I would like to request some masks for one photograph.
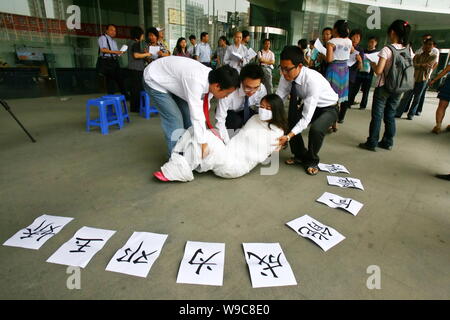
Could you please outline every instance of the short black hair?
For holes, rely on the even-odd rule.
[[[354,29],[352,30],[351,31],[349,36],[350,38],[355,35],[360,35],[361,38],[362,36],[362,30],[360,29]]]
[[[189,36],[189,40],[193,40],[192,39],[196,40],[196,36],[192,34]]]
[[[248,78],[256,80],[257,79],[263,80],[265,75],[263,70],[261,66],[257,64],[253,63],[251,63],[246,65],[241,69],[240,76],[239,75],[241,83],[244,79]]]
[[[202,32],[200,36],[200,39],[203,39],[207,34],[208,36],[208,32]]]
[[[348,37],[349,33],[349,30],[347,21],[340,19],[342,20],[337,20],[334,25],[333,28],[336,29],[336,30],[340,37],[344,38]]]
[[[431,38],[426,39],[423,43],[424,44],[428,44],[426,43],[431,42],[434,46],[435,43],[433,39]]]
[[[280,55],[280,60],[290,60],[294,66],[298,66],[299,64],[303,64],[304,59],[304,55],[302,49],[297,46],[294,46],[290,45],[284,47]]]
[[[134,40],[135,39],[140,39],[141,35],[144,33],[141,27],[137,26],[134,26],[136,27],[131,28],[130,33],[130,38]]]
[[[267,38],[263,40],[263,44],[268,41],[270,42],[272,41],[268,38]]]
[[[310,45],[314,45],[315,44],[315,40],[310,40],[309,43]]]
[[[378,42],[378,38],[375,36],[370,36],[368,39],[368,41],[372,40],[376,40],[374,41]]]
[[[307,49],[308,45],[308,43],[307,39],[300,39],[297,44],[304,50]]]
[[[159,34],[158,30],[154,27],[151,27],[147,29],[146,32],[146,37],[148,38],[149,33],[151,33],[155,35],[157,39],[158,37],[159,39]]]
[[[225,45],[229,45],[229,41],[227,40],[226,36],[223,36],[219,37],[219,40],[222,40],[227,44]]]
[[[237,70],[228,65],[225,65],[209,72],[208,79],[209,84],[217,83],[222,90],[225,90],[231,88],[238,88],[240,85],[239,75]]]
[[[322,30],[322,34],[326,31],[328,30],[332,32],[332,28],[330,27],[326,27]]]
[[[242,37],[243,39],[247,37],[248,36],[250,36],[250,34],[248,30],[243,30],[242,33]]]

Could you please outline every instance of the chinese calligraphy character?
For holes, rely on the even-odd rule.
[[[37,242],[46,236],[54,235],[55,233],[54,234],[55,229],[62,227],[60,226],[53,226],[53,223],[50,223],[44,226],[43,225],[45,224],[46,220],[44,220],[38,227],[34,229],[34,230],[30,228],[26,228],[26,231],[24,231],[24,236],[19,239],[21,239],[30,238],[35,235],[40,237],[36,239]]]
[[[92,241],[105,241],[102,239],[88,239],[78,238],[77,236],[76,241],[77,239],[76,244],[80,247],[76,250],[71,250],[70,253],[78,252],[76,253],[87,252],[82,250],[82,249],[86,247],[90,247],[89,244]],[[80,241],[86,241],[86,243],[81,245],[80,244],[79,245]]]
[[[344,187],[352,187],[356,188],[356,182],[348,178],[341,178],[338,180],[338,184],[339,183]]]
[[[127,260],[123,260],[128,254],[131,251],[133,251],[129,248],[125,249],[125,254],[124,256],[117,259],[118,262],[131,262],[131,261],[135,255],[141,248],[143,244],[143,241],[142,241],[137,249],[133,252]],[[134,264],[141,263],[146,263],[148,262],[147,257],[158,251],[156,250],[147,254],[146,255],[145,250],[142,250],[142,255],[134,260],[133,261]],[[145,261],[140,261],[140,259],[145,259]]]
[[[265,255],[262,259],[257,255],[251,252],[247,252],[249,259],[253,256],[259,260],[259,265],[265,264],[267,268],[263,268],[263,270],[268,270],[272,273],[273,277],[278,278],[278,277],[274,270],[275,268],[282,267],[282,265],[280,261],[281,253],[279,253],[276,260],[274,260],[275,258],[271,253],[269,256]],[[268,276],[266,273],[262,272],[260,273],[264,276]],[[265,260],[267,256],[269,258],[268,259],[267,263]]]
[[[305,226],[303,226],[297,231],[301,234],[303,234],[303,229],[307,230],[306,234],[311,236],[315,238],[318,238],[316,237],[317,235],[319,240],[328,240],[330,239],[325,236],[333,236],[328,228],[329,227],[324,227],[320,226],[314,222],[308,224],[309,227]]]
[[[332,198],[330,198],[329,201],[330,201],[337,205],[341,207],[345,207],[343,208],[347,209],[349,208],[352,201],[352,199],[342,199],[337,202]]]
[[[206,265],[208,270],[212,270],[210,266],[211,265],[216,265],[216,263],[208,263],[209,259],[210,260],[216,255],[220,253],[220,251],[217,252],[210,256],[208,259],[204,260],[203,258],[199,258],[199,260],[202,262],[194,262],[198,254],[203,254],[203,253],[202,249],[198,249],[195,253],[191,260],[188,263],[192,265],[199,265],[199,266],[196,271],[196,274],[200,274],[200,271],[203,266]]]

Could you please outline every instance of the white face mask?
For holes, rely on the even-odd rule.
[[[265,121],[271,120],[272,118],[272,111],[264,108],[259,107],[259,116],[260,120]]]

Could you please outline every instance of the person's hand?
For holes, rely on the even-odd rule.
[[[428,86],[431,86],[429,87],[433,86],[433,85],[435,82],[434,78],[433,80],[432,80],[428,82]]]
[[[279,138],[278,139],[278,145],[280,148],[284,146],[288,141],[288,137],[285,135]]]
[[[161,50],[159,51],[158,51],[157,55],[158,53],[158,56],[162,57],[163,56],[163,52]]]
[[[209,155],[209,151],[208,144],[206,143],[202,144],[201,143],[202,155],[202,159],[204,159]]]

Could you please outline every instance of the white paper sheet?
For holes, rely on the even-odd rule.
[[[149,53],[150,53],[154,56],[158,56],[158,52],[160,51],[160,46],[149,46]]]
[[[146,278],[152,266],[159,256],[163,246],[168,236],[169,235],[144,232],[134,232],[125,245],[120,249],[116,253],[111,260],[106,268],[107,271],[122,273]]]
[[[126,45],[122,45],[122,46],[119,51],[126,52],[128,48],[128,46]]]
[[[296,279],[279,243],[243,243],[244,255],[249,268],[253,288],[297,285]]]
[[[314,46],[319,52],[320,53],[324,55],[326,55],[326,49],[323,45],[319,38],[317,38],[314,44]]]
[[[249,48],[247,54],[247,59],[250,60],[257,56],[257,53],[251,48]]]
[[[321,171],[323,171],[331,173],[338,173],[340,172],[349,174],[350,173],[346,168],[345,166],[338,164],[329,164],[319,163],[318,166]]]
[[[363,204],[353,199],[349,198],[344,198],[337,195],[331,193],[325,192],[323,195],[316,200],[317,201],[327,205],[330,207],[343,209],[349,212],[355,216],[359,213],[360,210],[363,206]]]
[[[83,227],[78,230],[72,238],[61,246],[46,262],[65,265],[85,268],[94,255],[103,248],[103,247],[109,239],[116,231],[95,228],[87,227]]]
[[[231,52],[232,56],[234,56],[235,59],[239,60],[239,61],[243,59],[242,55],[239,55],[241,54],[235,52]]]
[[[25,228],[20,230],[2,245],[7,246],[19,247],[37,250],[48,240],[62,230],[64,226],[74,219],[70,217],[64,217],[48,215],[44,214],[34,220],[32,224]]]
[[[176,283],[183,283],[205,285],[223,286],[224,261],[225,257],[225,243],[213,243],[201,242],[187,241],[183,258],[181,262]]]
[[[335,176],[327,176],[328,184],[344,188],[355,188],[359,189],[364,190],[364,188],[360,180],[356,178],[339,177]]]
[[[359,53],[359,51],[355,50],[354,51],[354,52],[350,54],[350,58],[347,61],[347,66],[349,67],[353,66],[356,62],[356,57]]]
[[[287,225],[293,229],[296,233],[303,237],[308,238],[313,241],[321,247],[325,252],[345,239],[345,237],[337,231],[330,227],[319,222],[308,215],[304,215],[287,223]]]
[[[364,55],[366,59],[368,59],[370,61],[376,63],[374,64],[378,64],[379,58],[378,54],[380,53],[378,52],[372,52],[374,53],[366,54]]]

